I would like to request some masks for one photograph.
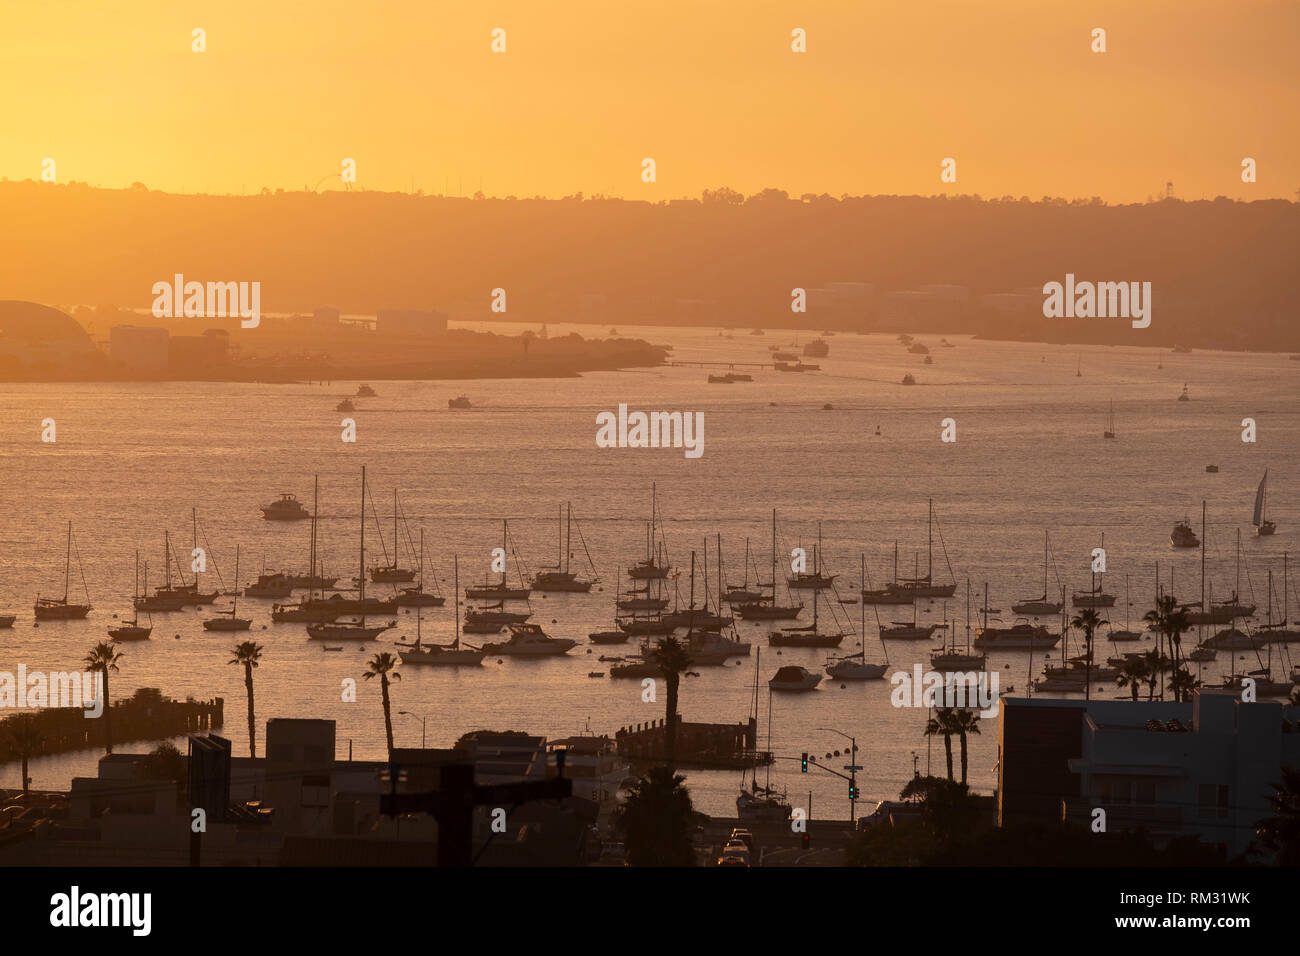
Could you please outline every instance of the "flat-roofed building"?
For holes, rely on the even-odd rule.
[[[145,372],[164,372],[169,366],[169,333],[166,328],[145,326],[119,325],[110,329],[110,358],[134,371]]]
[[[376,331],[381,336],[409,337],[438,335],[446,332],[448,327],[448,317],[446,313],[430,310],[382,309],[376,313]]]

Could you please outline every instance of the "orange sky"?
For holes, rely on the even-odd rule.
[[[770,185],[792,192],[1093,196],[1117,202],[1143,201],[1171,179],[1179,197],[1295,198],[1300,185],[1300,4],[1290,0],[905,0],[551,0],[317,0],[53,2],[6,4],[0,64],[0,177],[38,179],[44,157],[56,159],[58,180],[192,192],[253,192],[263,188],[337,187],[341,159],[356,158],[359,186],[372,189],[442,191],[502,195],[606,194],[658,200],[726,185],[750,194]],[[507,29],[507,53],[493,54],[489,47],[492,27]],[[957,159],[957,184],[939,182],[940,160]],[[1258,183],[1241,183],[1241,159],[1258,160]],[[208,53],[190,52],[192,28],[206,28]],[[1092,28],[1106,28],[1108,53],[1090,52]],[[792,28],[807,30],[808,53],[790,52]],[[641,183],[641,159],[658,162],[658,183]]]

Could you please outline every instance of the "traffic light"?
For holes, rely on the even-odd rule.
[[[854,783],[850,783],[849,790],[849,800],[857,800],[859,795],[858,789]]]
[[[809,765],[808,752],[802,753],[801,766],[801,773],[807,773]]]

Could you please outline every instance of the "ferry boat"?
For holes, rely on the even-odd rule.
[[[916,384],[914,376],[909,373],[903,377],[901,384],[905,386],[912,386]]]
[[[287,493],[282,493],[278,500],[260,508],[265,520],[298,520],[307,519],[312,516],[303,505],[297,500],[295,495]]]
[[[485,653],[507,656],[554,656],[563,655],[576,645],[575,641],[565,638],[553,638],[546,634],[539,625],[530,623],[517,623],[508,625],[511,637],[503,643],[486,643],[481,647]]]
[[[449,409],[469,409],[473,407],[466,395],[462,395],[448,400],[448,405]]]
[[[626,643],[629,634],[621,630],[615,630],[613,631],[601,631],[589,633],[588,637],[590,642],[594,644],[617,644]]]
[[[1192,529],[1188,518],[1185,517],[1182,521],[1176,523],[1170,536],[1171,544],[1178,548],[1197,548],[1202,543]]]
[[[818,358],[827,357],[829,353],[829,346],[823,339],[815,339],[803,345],[802,354],[806,357],[813,357]]]
[[[377,393],[367,384],[361,384],[356,391],[356,397],[376,397]]]
[[[12,627],[16,619],[16,615],[0,615],[0,629],[8,628]]]
[[[345,398],[336,405],[336,411],[347,413],[355,411],[354,403],[349,398]]]

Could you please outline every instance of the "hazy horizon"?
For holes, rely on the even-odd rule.
[[[737,8],[634,2],[617,21],[596,0],[576,0],[560,11],[510,3],[460,11],[403,0],[357,18],[350,3],[326,0],[303,12],[240,2],[222,10],[186,10],[147,0],[125,9],[65,11],[50,5],[8,11],[13,50],[0,67],[0,79],[15,89],[37,80],[41,95],[7,103],[0,177],[38,178],[46,158],[56,160],[57,180],[223,195],[339,184],[340,163],[355,158],[358,187],[379,191],[560,197],[578,192],[656,200],[694,195],[724,183],[747,194],[774,186],[798,194],[1099,196],[1116,204],[1162,195],[1168,182],[1183,197],[1292,198],[1300,187],[1300,131],[1279,119],[1300,112],[1292,41],[1300,25],[1300,7],[1262,0],[1227,7],[1213,2],[1043,4],[1008,0],[972,7],[951,0],[875,11],[841,0],[807,11],[764,0]],[[1248,156],[1258,163],[1258,182],[1242,183],[1241,162]],[[956,159],[956,182],[940,182],[940,162]],[[640,180],[644,157],[657,160],[656,182]],[[492,52],[492,30],[505,29],[506,52]],[[806,31],[806,53],[791,51],[794,29]],[[1095,28],[1106,30],[1106,52],[1091,50]],[[193,29],[205,30],[205,53],[191,50]]]

